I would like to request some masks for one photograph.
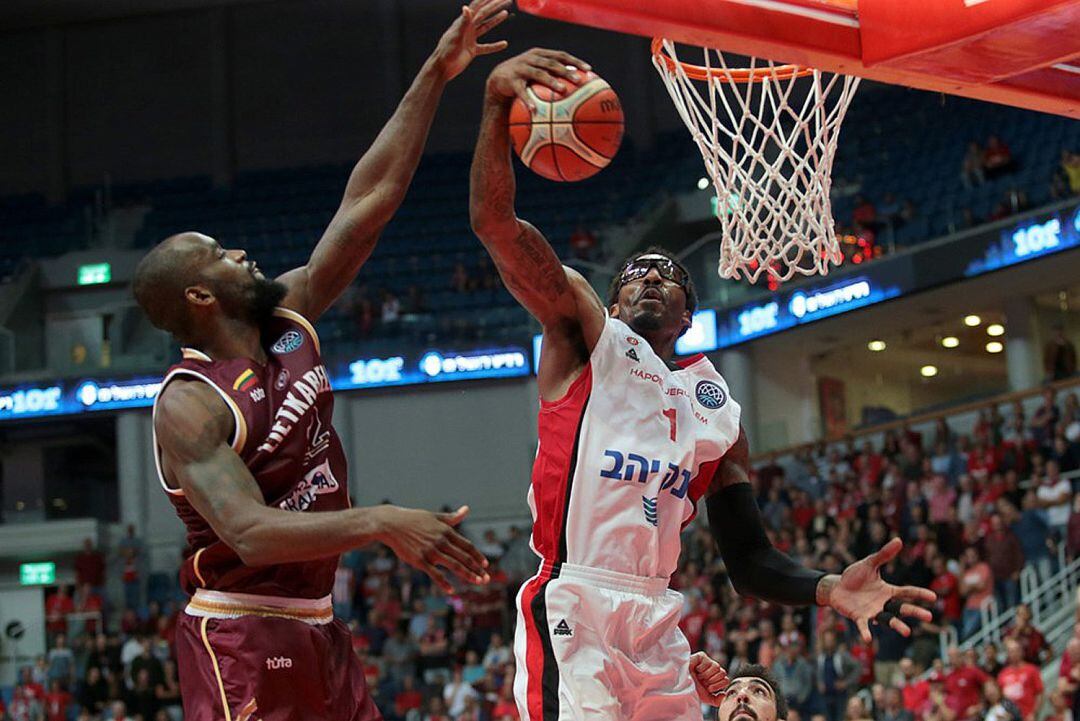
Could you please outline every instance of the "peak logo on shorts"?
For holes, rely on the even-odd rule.
[[[722,387],[716,383],[708,380],[703,380],[698,382],[695,388],[695,394],[696,398],[701,405],[708,409],[713,410],[720,408],[726,403],[727,397]]]
[[[573,632],[565,619],[561,619],[553,631],[553,635],[558,636],[572,636]]]
[[[277,354],[285,354],[290,353],[301,347],[303,340],[303,336],[296,330],[291,329],[286,331],[282,335],[271,347],[272,351]]]

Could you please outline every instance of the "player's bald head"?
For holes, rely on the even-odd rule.
[[[168,332],[181,340],[190,337],[189,313],[185,296],[187,289],[198,284],[202,280],[201,271],[214,257],[215,241],[207,236],[194,232],[184,232],[165,239],[144,256],[136,267],[132,287],[135,298],[155,326]]]

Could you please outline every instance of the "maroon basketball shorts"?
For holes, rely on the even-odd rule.
[[[179,675],[185,721],[379,721],[383,719],[367,690],[361,666],[352,648],[350,633],[346,626],[333,618],[330,596],[315,600],[282,598],[198,590],[178,620],[176,639]]]

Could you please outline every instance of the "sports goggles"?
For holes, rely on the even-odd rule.
[[[649,273],[650,269],[655,267],[662,278],[673,282],[685,288],[688,280],[688,274],[673,261],[666,257],[658,255],[647,255],[636,259],[630,263],[623,269],[620,280],[620,285],[643,278]]]

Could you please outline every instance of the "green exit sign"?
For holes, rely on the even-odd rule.
[[[79,286],[109,283],[111,280],[111,263],[104,263],[88,264],[79,266],[78,271],[77,282]]]
[[[20,564],[20,583],[23,585],[51,585],[55,583],[56,575],[56,568],[54,562],[41,562],[37,563],[26,563]]]

